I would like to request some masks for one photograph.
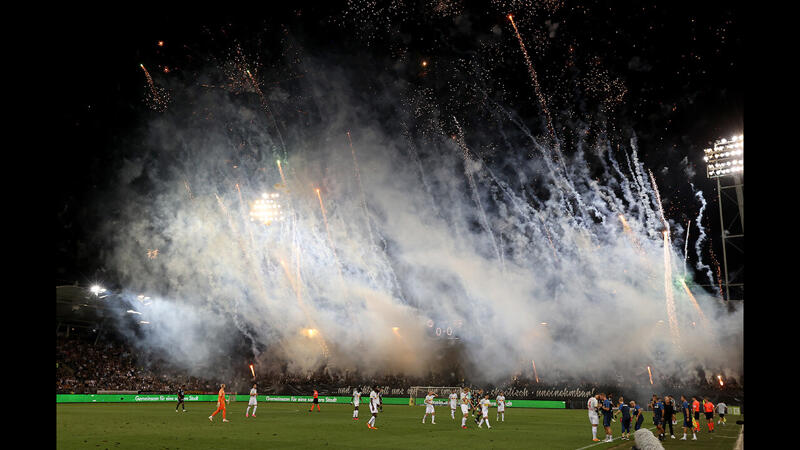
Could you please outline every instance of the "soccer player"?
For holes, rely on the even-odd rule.
[[[504,422],[505,399],[504,394],[503,392],[500,392],[496,399],[497,411],[498,417],[495,419]]]
[[[313,402],[309,411],[310,412],[312,412],[315,405],[316,405],[318,412],[321,412],[319,403],[318,398],[318,391],[315,389],[313,393]]]
[[[225,393],[224,388],[225,390],[225,384],[221,384],[221,387],[218,393],[217,410],[213,412],[211,416],[208,416],[209,420],[213,422],[213,417],[221,411],[223,416],[223,422],[230,422],[226,418],[226,402]]]
[[[600,398],[600,394],[596,394],[595,396],[589,398],[587,403],[587,407],[590,423],[592,427],[592,434],[593,438],[592,440],[596,442],[600,440],[597,437],[597,428],[599,424],[598,409],[598,403]]]
[[[619,400],[618,411],[621,415],[621,440],[629,440],[631,419],[630,410],[630,406],[624,402],[624,398],[620,396]]]
[[[714,405],[710,401],[708,397],[704,397],[703,408],[705,413],[706,421],[709,433],[714,433],[714,420],[713,416],[714,412]]]
[[[488,429],[492,429],[491,428],[488,418],[488,412],[490,405],[489,394],[485,394],[482,400],[480,400],[479,404],[481,408],[481,418],[478,424],[478,428],[482,428],[482,425],[485,421]]]
[[[601,394],[601,398],[602,402],[601,410],[604,417],[603,422],[606,434],[605,442],[612,442],[613,440],[612,432],[611,428],[611,424],[613,412],[613,406],[610,400],[604,395],[606,394]]]
[[[186,411],[185,407],[184,398],[184,390],[185,386],[182,385],[178,390],[177,395],[177,399],[176,412],[178,412],[178,406],[182,406],[183,410],[184,413]]]
[[[460,407],[462,412],[462,420],[461,429],[467,429],[466,422],[471,404],[469,397],[469,388],[465,387],[462,391],[460,395],[460,399],[461,403]]]
[[[254,384],[250,392],[250,395],[248,405],[246,412],[246,417],[250,416],[249,415],[250,407],[253,406],[253,412],[252,417],[256,418],[257,400],[257,393],[256,384]]]
[[[353,392],[353,406],[354,404],[353,420],[358,420],[358,415],[360,400],[361,392],[357,389],[359,388],[355,388]]]
[[[634,427],[634,431],[638,431],[641,427],[643,423],[644,417],[643,411],[639,405],[632,399],[630,403],[631,412],[634,422],[635,422]]]
[[[664,406],[660,399],[654,394],[651,401],[650,405],[653,409],[653,424],[657,427],[659,434],[659,439],[662,440],[664,439],[663,414],[664,410]]]
[[[481,414],[478,409],[480,407],[480,403],[484,396],[482,389],[479,389],[475,397],[475,401],[473,404],[473,410],[472,412],[476,425],[478,424],[481,416]]]
[[[449,396],[449,401],[451,413],[451,418],[454,419],[455,412],[457,408],[458,394],[456,390],[454,390]]]
[[[700,431],[700,423],[699,425],[701,405],[696,396],[692,396],[692,400],[693,422],[692,420],[693,429],[696,433]]]
[[[426,408],[425,414],[422,419],[422,423],[424,424],[426,419],[428,415],[431,415],[432,420],[431,424],[435,424],[435,413],[433,401],[435,395],[433,391],[429,391],[427,396],[426,396],[424,401]]]
[[[370,401],[369,405],[372,416],[369,420],[367,424],[368,428],[372,429],[377,430],[378,428],[374,426],[379,410],[380,398],[379,394],[381,389],[376,387],[370,393]]]
[[[691,422],[692,417],[691,408],[689,403],[684,395],[681,395],[681,411],[684,417],[683,428],[684,433],[682,438],[679,440],[687,440],[687,430],[691,428],[692,430],[693,436],[692,440],[697,440],[695,432]]]
[[[727,405],[723,402],[719,402],[716,406],[717,412],[719,416],[719,420],[717,423],[722,425],[724,426],[726,422],[725,415],[727,411]]]

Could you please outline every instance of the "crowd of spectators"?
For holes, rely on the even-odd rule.
[[[188,375],[152,360],[140,361],[132,350],[120,342],[112,340],[95,340],[76,337],[58,337],[56,348],[57,370],[56,393],[92,394],[103,390],[149,392],[174,392],[182,385],[187,393],[214,392],[218,389],[217,381],[204,380]],[[251,378],[245,364],[241,364],[244,373],[227,383],[231,390],[247,391],[254,381],[258,383],[260,392],[279,394],[304,392],[310,389],[318,389],[322,395],[333,395],[344,386],[353,387],[381,386],[399,392],[412,386],[453,386],[472,385],[452,372],[446,375],[431,372],[422,376],[407,376],[392,374],[363,374],[356,371],[341,371],[324,368],[295,374],[284,367],[261,368],[255,380]],[[527,391],[530,397],[538,392],[563,389],[619,393],[635,391],[648,392],[653,389],[646,372],[622,376],[604,377],[611,380],[600,385],[588,380],[571,377],[567,374],[548,374],[548,379],[543,380],[519,375],[512,376],[508,380],[478,386],[488,392],[503,390],[521,393]],[[688,384],[678,379],[659,377],[654,379],[660,388],[676,392],[687,392],[691,395],[712,391],[717,395],[733,396],[741,395],[742,389],[733,379],[720,386],[704,379]]]

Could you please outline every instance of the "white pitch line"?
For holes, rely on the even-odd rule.
[[[582,450],[593,447],[599,445],[615,441],[619,439],[623,436],[620,436],[616,438],[611,439],[613,440],[611,441],[606,441],[602,440],[598,442],[575,450]],[[657,427],[650,427],[649,430],[653,430]]]

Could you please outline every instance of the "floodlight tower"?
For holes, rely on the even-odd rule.
[[[738,135],[728,139],[723,138],[714,142],[713,147],[704,150],[705,154],[704,159],[707,165],[707,178],[715,178],[717,182],[722,238],[725,300],[743,300],[744,279],[744,224],[743,201],[743,135]],[[738,251],[741,257],[735,271],[731,271],[729,267],[728,254],[729,249]],[[735,197],[726,191],[735,190]],[[726,222],[725,210],[729,211],[726,218],[730,221]],[[733,287],[733,297],[730,291]]]

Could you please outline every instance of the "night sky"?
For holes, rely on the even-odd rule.
[[[513,14],[551,108],[556,129],[568,144],[574,120],[588,124],[590,133],[624,146],[635,132],[642,161],[656,175],[668,218],[683,223],[696,217],[699,206],[693,199],[690,183],[703,190],[709,203],[703,223],[714,243],[714,253],[721,254],[715,183],[705,177],[701,151],[717,138],[743,133],[743,42],[740,10],[731,2],[695,2],[678,6],[671,2],[608,2],[568,1],[509,1],[373,2],[398,7],[359,6],[362,2],[330,2],[318,7],[306,2],[285,2],[262,13],[259,8],[235,13],[167,13],[147,5],[102,21],[76,13],[69,30],[56,45],[62,46],[64,93],[58,132],[65,150],[56,153],[57,178],[56,283],[114,282],[113,274],[103,273],[96,225],[113,215],[114,205],[103,204],[104,194],[113,184],[122,159],[135,154],[143,122],[160,113],[147,102],[148,85],[140,65],[144,63],[158,85],[190,81],[208,62],[220,61],[237,46],[274,74],[283,75],[275,83],[303,76],[302,65],[285,64],[295,55],[323,56],[362,70],[365,89],[377,89],[379,77],[400,80],[429,89],[437,97],[452,95],[447,78],[459,69],[459,60],[482,50],[497,57],[493,77],[500,75],[510,98],[530,99],[513,105],[525,120],[542,120],[525,63],[506,15]],[[453,113],[467,113],[469,104],[453,103]],[[687,178],[686,169],[694,168],[694,177]]]

